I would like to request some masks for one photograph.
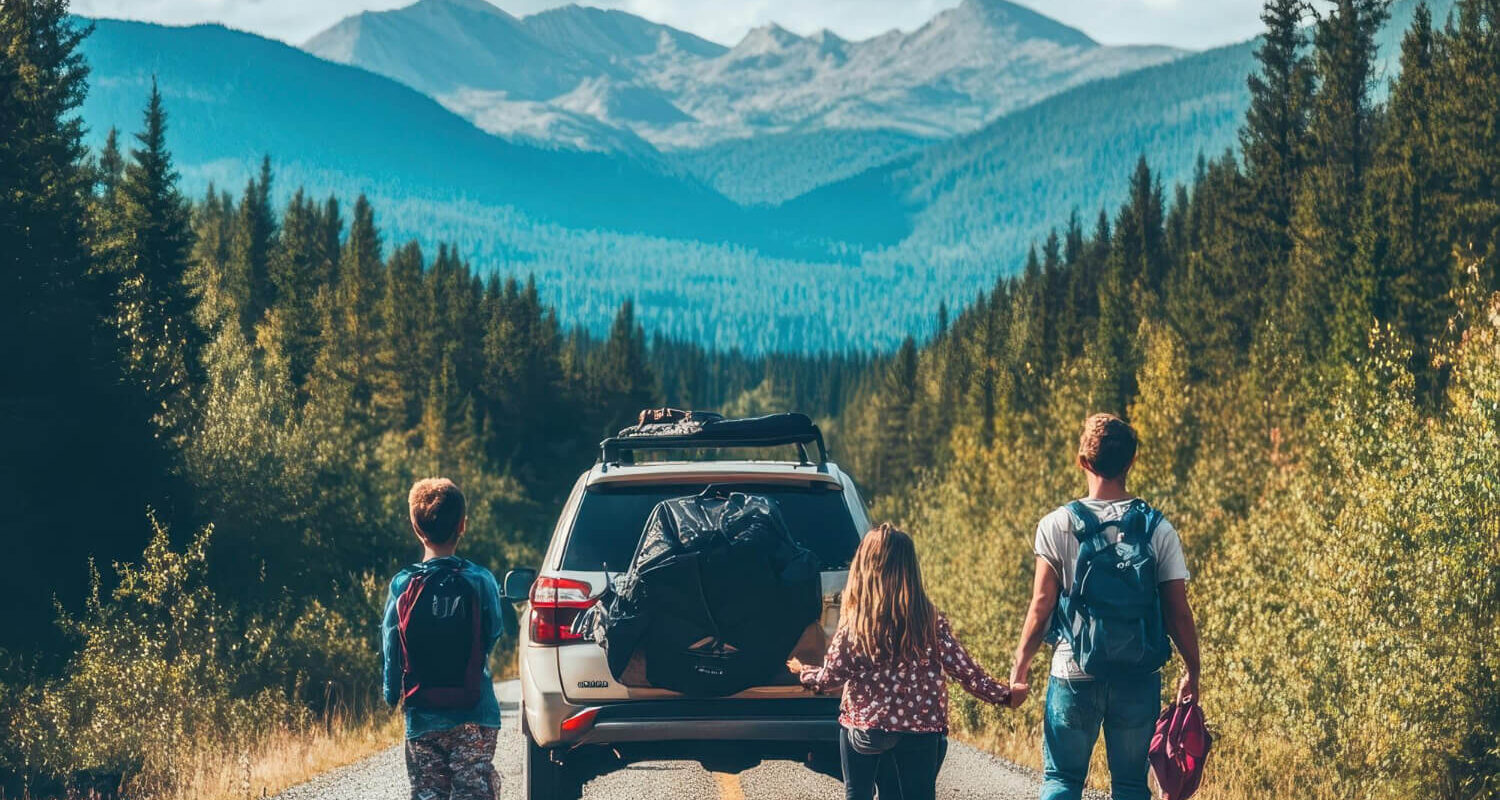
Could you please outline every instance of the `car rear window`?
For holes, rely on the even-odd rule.
[[[650,512],[660,501],[700,493],[707,483],[640,486],[598,486],[587,489],[576,516],[563,558],[562,569],[588,571],[623,571],[628,569]],[[780,505],[782,515],[794,539],[817,555],[824,570],[846,568],[858,544],[859,536],[841,492],[819,483],[796,485],[714,484],[724,489],[770,497]]]

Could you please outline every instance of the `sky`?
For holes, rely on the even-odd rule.
[[[848,39],[867,38],[895,28],[911,30],[960,0],[579,0],[582,4],[621,9],[731,46],[751,28],[772,22],[804,35],[825,27]],[[1260,31],[1260,0],[1014,0],[1083,31],[1105,44],[1151,43],[1198,49],[1246,40]],[[179,25],[213,22],[298,44],[342,18],[361,11],[387,9],[409,4],[412,0],[72,0],[73,12],[87,16],[125,18]],[[568,0],[491,0],[512,14],[523,15],[563,4]]]

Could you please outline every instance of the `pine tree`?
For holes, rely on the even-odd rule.
[[[452,345],[454,380],[461,394],[471,392],[477,386],[482,365],[482,344],[485,324],[480,311],[484,287],[460,257],[456,247],[440,243],[438,252],[425,276],[428,295],[433,299],[426,324],[431,334]],[[435,358],[440,351],[430,346],[428,350]]]
[[[1085,240],[1080,226],[1076,225],[1070,228],[1069,239],[1077,242],[1074,248],[1073,268],[1070,272],[1067,293],[1069,306],[1063,322],[1067,329],[1068,355],[1073,358],[1082,355],[1097,335],[1100,308],[1099,297],[1106,264],[1109,258],[1113,233],[1107,212],[1100,209],[1091,237]]]
[[[107,135],[105,145],[98,159],[95,179],[96,193],[102,206],[112,208],[116,203],[115,193],[119,184],[124,177],[125,163],[118,142],[118,130],[112,127]]]
[[[84,202],[92,175],[84,167],[83,125],[76,113],[86,93],[88,69],[78,48],[88,31],[69,22],[66,3],[59,0],[18,0],[0,6],[0,166],[0,275],[4,275],[0,316],[9,342],[31,342],[33,335],[85,336],[91,309],[78,304],[89,300],[88,256],[84,248]],[[81,355],[88,347],[75,341]],[[16,354],[25,359],[29,345]]]
[[[1233,153],[1226,153],[1219,159],[1201,162],[1182,219],[1182,244],[1174,246],[1174,277],[1170,280],[1165,310],[1174,328],[1181,333],[1195,377],[1204,374],[1224,374],[1242,366],[1261,318],[1261,302],[1268,289],[1254,272],[1244,269],[1243,254],[1253,248],[1245,244],[1246,232],[1235,216],[1249,190],[1247,179],[1240,173]]]
[[[488,413],[492,421],[493,438],[487,444],[492,459],[501,464],[513,464],[523,453],[549,451],[569,435],[566,429],[574,399],[568,396],[561,354],[561,336],[555,316],[542,306],[534,280],[529,279],[523,289],[512,279],[507,279],[502,287],[498,278],[492,278],[485,292],[485,325],[481,347],[482,377],[479,386],[489,405]],[[533,419],[535,409],[550,408],[556,413]],[[669,400],[683,403],[685,394],[680,390]]]
[[[177,177],[166,143],[166,114],[154,80],[142,127],[116,193],[114,227],[120,239],[100,255],[110,260],[108,268],[117,284],[113,319],[123,345],[125,369],[141,388],[160,423],[168,430],[177,430],[186,424],[193,378],[197,373],[203,341],[194,319],[195,303],[185,279],[192,242],[189,207],[177,188]]]
[[[269,155],[262,160],[259,174],[248,181],[239,206],[231,244],[230,285],[238,300],[242,329],[248,337],[253,337],[254,330],[274,302],[274,287],[270,278],[270,260],[274,247],[276,225],[270,197],[272,176]]]
[[[1445,230],[1441,200],[1443,180],[1437,169],[1433,100],[1436,94],[1433,31],[1430,11],[1424,3],[1416,8],[1413,23],[1402,43],[1400,79],[1393,84],[1371,178],[1368,221],[1360,244],[1361,274],[1374,277],[1372,310],[1375,317],[1393,324],[1413,349],[1411,367],[1418,380],[1420,392],[1432,400],[1442,385],[1431,356],[1445,337],[1447,322],[1453,312],[1449,295],[1454,275],[1450,230]]]
[[[1303,22],[1314,13],[1308,0],[1267,0],[1261,17],[1267,28],[1255,53],[1260,69],[1249,76],[1250,105],[1239,137],[1250,189],[1244,196],[1244,208],[1237,214],[1252,247],[1242,254],[1243,268],[1269,283],[1267,292],[1274,298],[1286,292],[1285,267],[1292,249],[1290,226],[1307,146],[1308,115],[1313,88],[1313,74],[1305,53],[1307,38]]]
[[[1065,277],[1063,273],[1062,244],[1056,229],[1052,229],[1044,242],[1042,251],[1041,284],[1042,307],[1044,312],[1042,361],[1044,373],[1049,374],[1060,365],[1064,357],[1062,338],[1060,331],[1067,301]]]
[[[351,319],[363,323],[362,327],[373,329],[376,305],[382,294],[382,241],[374,220],[373,208],[364,196],[360,195],[356,201],[349,233],[341,250],[337,280],[340,294],[340,305],[346,308]]]
[[[633,301],[625,300],[619,309],[612,324],[609,337],[603,347],[595,373],[601,390],[601,409],[605,413],[603,429],[607,432],[613,432],[635,418],[638,412],[653,403],[656,381],[647,362],[644,331],[636,320]]]
[[[240,307],[237,293],[233,284],[230,263],[235,211],[232,196],[210,184],[204,198],[193,206],[192,213],[193,242],[186,281],[196,302],[195,318],[198,325],[211,338],[228,320],[238,324]]]
[[[876,491],[888,492],[903,486],[911,479],[914,468],[927,464],[927,460],[912,448],[916,444],[914,416],[917,411],[918,385],[918,356],[913,337],[907,337],[884,371],[880,385],[872,400],[873,408],[871,416],[875,429],[872,469],[867,479]]]
[[[1086,241],[1077,207],[1071,209],[1063,240],[1063,261],[1066,269],[1059,281],[1058,289],[1062,296],[1058,319],[1058,335],[1060,357],[1065,359],[1079,356],[1083,351],[1090,322],[1085,319],[1087,302],[1097,287],[1084,285],[1083,273],[1087,256]]]
[[[1190,224],[1191,205],[1187,186],[1180,183],[1174,187],[1173,199],[1166,215],[1166,244],[1169,276],[1184,264],[1186,254],[1198,248],[1200,244],[1195,237],[1196,231]],[[1195,169],[1194,185],[1201,183],[1206,166],[1200,153]]]
[[[125,158],[120,149],[118,129],[112,127],[106,138],[105,146],[96,160],[94,172],[94,191],[91,196],[88,211],[89,249],[94,263],[93,268],[104,286],[119,284],[120,274],[110,274],[119,268],[126,257],[124,251],[130,234],[124,229],[120,206],[119,186],[125,179]]]
[[[362,194],[356,201],[349,233],[340,251],[334,290],[325,294],[321,310],[322,341],[314,366],[314,377],[323,392],[347,393],[350,407],[360,425],[369,422],[379,369],[377,357],[380,347],[381,324],[377,307],[383,294],[382,244],[370,203]]]
[[[1440,40],[1435,83],[1439,95],[1434,101],[1436,146],[1434,156],[1446,187],[1442,204],[1445,230],[1449,231],[1452,244],[1467,258],[1476,261],[1483,284],[1491,290],[1500,290],[1500,3],[1495,0],[1457,0],[1454,17]]]
[[[972,375],[964,405],[976,419],[979,436],[986,445],[990,442],[996,431],[996,423],[1003,410],[1002,402],[1009,392],[1009,376],[1001,373],[1009,364],[1002,364],[1002,351],[1009,339],[1011,323],[1012,295],[1009,282],[1002,278],[988,295],[981,293],[974,306],[975,326],[963,352],[963,358],[971,365]]]
[[[1114,246],[1120,257],[1124,271],[1123,277],[1144,302],[1151,303],[1160,301],[1168,269],[1169,261],[1164,225],[1165,217],[1163,193],[1160,181],[1154,176],[1142,154],[1138,160],[1130,182],[1128,200],[1118,216],[1114,229]]]
[[[1309,351],[1324,349],[1319,344],[1329,342],[1333,358],[1347,358],[1363,347],[1372,316],[1373,277],[1358,270],[1358,233],[1365,206],[1365,180],[1372,158],[1372,113],[1370,94],[1376,46],[1374,38],[1387,16],[1384,0],[1339,0],[1334,10],[1316,25],[1314,62],[1318,85],[1313,101],[1308,136],[1308,160],[1299,188],[1293,223],[1293,306],[1287,325]]]
[[[423,409],[423,391],[436,379],[439,367],[453,371],[452,356],[444,358],[443,351],[454,340],[433,326],[432,296],[424,283],[424,261],[420,246],[412,242],[395,249],[387,264],[379,310],[381,325],[376,361],[379,376],[374,385],[373,404],[382,427],[394,430],[406,430],[416,424]],[[454,375],[448,374],[444,387],[456,390]]]
[[[461,433],[463,399],[455,384],[453,363],[451,355],[441,359],[431,374],[422,402],[418,426],[423,446],[430,457],[445,465],[455,464],[461,456],[461,443],[465,437]]]
[[[1124,268],[1124,257],[1115,252],[1098,293],[1099,312],[1097,330],[1093,340],[1095,358],[1102,374],[1097,393],[1103,400],[1107,411],[1122,413],[1134,393],[1134,377],[1137,359],[1134,347],[1136,312],[1131,290]]]
[[[1134,341],[1141,316],[1152,314],[1160,307],[1168,260],[1166,249],[1161,188],[1142,156],[1131,178],[1129,198],[1117,216],[1104,277],[1099,286],[1099,310],[1096,354],[1105,377],[1102,390],[1114,410],[1122,412],[1134,393],[1134,375],[1139,362]]]
[[[480,388],[488,403],[487,414],[491,421],[491,437],[485,444],[493,463],[504,464],[520,454],[525,402],[522,398],[525,366],[524,352],[526,335],[518,318],[519,290],[513,277],[502,282],[498,276],[492,274],[487,284],[484,299],[485,332],[482,347],[484,365]]]
[[[1028,252],[1028,256],[1020,276],[1011,282],[1009,318],[1010,322],[1002,359],[1004,382],[1009,391],[1002,399],[1007,409],[1025,409],[1039,401],[1045,372],[1047,325],[1042,270],[1036,250],[1033,246]]]
[[[316,218],[317,235],[316,240],[316,255],[318,267],[318,284],[332,288],[336,283],[343,223],[338,199],[331,194],[324,202]]]
[[[318,209],[299,188],[285,208],[280,234],[275,243],[268,267],[270,288],[275,300],[268,313],[278,330],[278,346],[286,363],[288,375],[294,386],[301,386],[312,369],[320,327],[317,299],[319,293],[331,280],[330,264]]]
[[[5,376],[0,381],[0,439],[4,445],[0,500],[12,530],[33,533],[9,537],[7,558],[14,564],[7,593],[15,602],[0,631],[0,646],[33,653],[35,642],[59,635],[52,623],[52,598],[70,606],[83,596],[87,572],[77,568],[91,555],[105,562],[138,556],[147,534],[141,511],[147,503],[161,503],[166,471],[145,404],[124,380],[113,330],[107,324],[110,308],[107,279],[91,266],[88,204],[94,172],[87,162],[80,109],[87,87],[88,70],[80,46],[90,29],[69,16],[65,0],[7,0],[0,4],[0,338],[7,350]],[[88,501],[72,504],[60,514],[56,497],[59,486]]]

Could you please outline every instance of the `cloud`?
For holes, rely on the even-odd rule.
[[[895,28],[914,29],[943,9],[957,5],[958,0],[579,0],[587,4],[617,8],[730,45],[752,27],[774,22],[804,35],[826,27],[849,39],[863,39]],[[1022,4],[1078,28],[1106,44],[1161,43],[1196,49],[1243,40],[1259,32],[1259,0],[1016,0]],[[409,4],[409,0],[115,0],[74,0],[73,10],[81,15],[138,19],[178,25],[217,22],[297,44],[346,16],[365,10],[382,10]],[[513,14],[524,15],[563,4],[569,0],[491,0]]]

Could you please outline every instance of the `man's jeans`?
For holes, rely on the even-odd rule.
[[[1161,678],[1158,672],[1151,675],[1088,680],[1070,680],[1054,677],[1049,678],[1044,726],[1044,780],[1040,795],[1041,800],[1079,800],[1083,791],[1095,743],[1103,727],[1113,800],[1150,800],[1151,796],[1147,783],[1148,751],[1160,707]]]

